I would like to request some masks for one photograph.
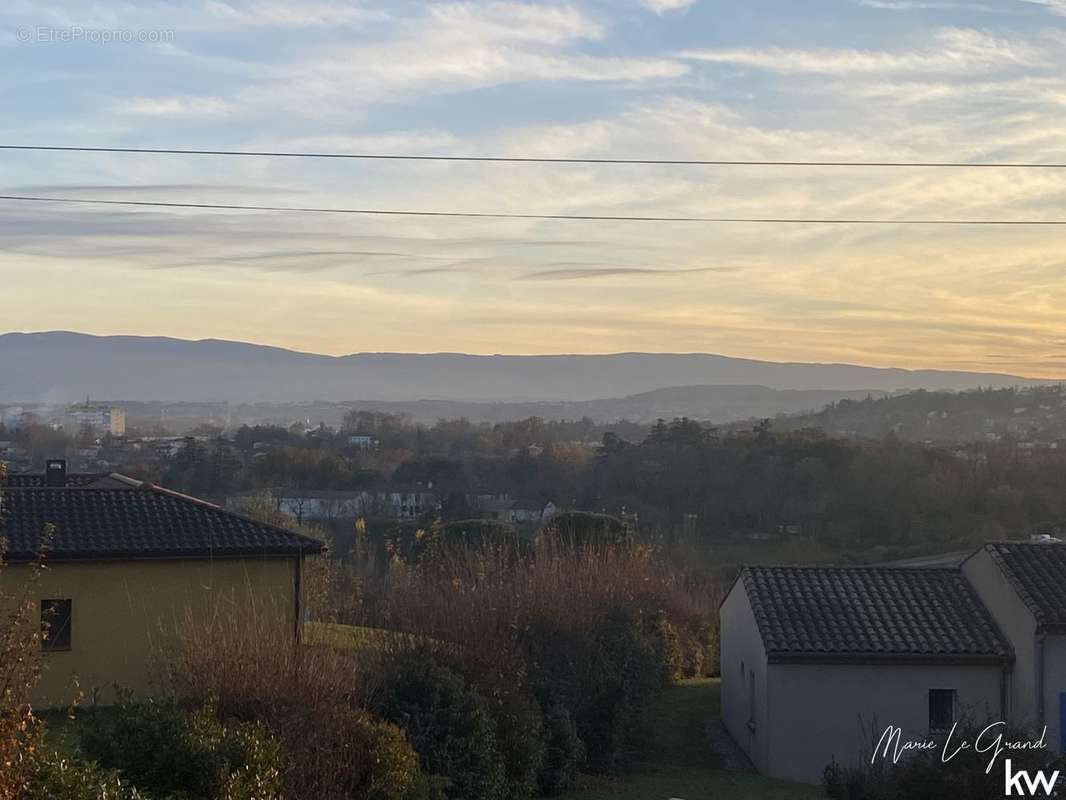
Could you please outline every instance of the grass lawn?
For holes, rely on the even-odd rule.
[[[714,798],[725,800],[812,800],[825,797],[817,787],[768,779],[757,776],[727,773],[714,769],[715,756],[709,751],[704,731],[705,718],[718,714],[719,705],[719,682],[710,680],[685,681],[667,690],[653,712],[649,738],[645,746],[646,761],[636,767],[632,773],[612,778],[586,777],[578,789],[564,796],[564,800],[707,800]]]
[[[375,628],[319,622],[308,622],[303,624],[301,632],[301,639],[304,644],[315,646],[324,646],[356,651],[381,647],[391,638],[400,635],[389,631]]]

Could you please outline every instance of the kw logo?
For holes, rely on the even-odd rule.
[[[1005,759],[1005,795],[1009,797],[1017,795],[1021,797],[1030,796],[1038,796],[1038,790],[1042,790],[1043,796],[1051,797],[1059,780],[1060,772],[1056,771],[1048,775],[1043,771],[1037,771],[1034,776],[1024,769],[1012,773],[1011,759]]]

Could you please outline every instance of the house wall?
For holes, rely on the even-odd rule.
[[[115,683],[138,694],[150,693],[162,654],[177,643],[179,630],[191,620],[202,622],[214,615],[269,627],[276,626],[283,635],[294,635],[297,558],[110,561],[106,562],[56,562],[49,564],[31,593],[35,599],[72,599],[71,648],[64,652],[42,652],[42,673],[34,701],[40,707],[67,706],[80,692],[90,700],[97,691],[101,702],[113,700]],[[28,565],[7,565],[1,574],[5,589],[15,593],[29,575]]]
[[[760,772],[768,773],[770,731],[767,722],[767,656],[743,582],[737,580],[720,608],[721,713],[723,722],[733,738],[748,756]],[[751,682],[754,677],[754,720],[751,714]]]
[[[816,783],[822,780],[824,767],[834,760],[848,767],[869,756],[885,728],[891,725],[903,728],[902,739],[928,739],[928,693],[930,689],[956,689],[960,708],[979,719],[1000,717],[1001,667],[995,666],[909,665],[893,664],[851,665],[817,664],[770,664],[768,672],[769,708],[768,735],[763,743],[769,750],[765,768],[759,764],[760,771],[773,777]]]
[[[1005,575],[983,547],[962,564],[964,574],[974,588],[1014,650],[1015,661],[1010,679],[1008,721],[1016,725],[1034,727],[1037,721],[1036,654],[1036,619],[1017,593]]]
[[[1045,685],[1045,721],[1048,726],[1048,747],[1060,753],[1066,753],[1066,743],[1062,726],[1063,706],[1066,696],[1066,635],[1050,635],[1046,638],[1044,655],[1045,661],[1044,679]]]

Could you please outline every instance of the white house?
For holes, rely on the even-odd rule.
[[[1039,733],[1047,725],[1047,744],[1057,752],[1066,752],[1066,544],[1001,542],[986,544],[957,567],[744,567],[721,605],[722,720],[733,737],[764,775],[816,783],[831,760],[850,766],[868,754],[888,724],[903,728],[903,739],[926,739],[948,730],[964,713],[978,722],[1003,720]]]
[[[355,490],[351,491],[283,489],[271,490],[270,501],[277,510],[288,513],[300,522],[327,522],[339,520],[353,520],[363,517],[398,519],[417,519],[440,508],[437,493],[420,487],[380,490]],[[238,509],[262,498],[262,493],[252,492],[227,497],[225,505],[229,508]]]
[[[1009,685],[1009,713],[1011,721],[1039,732],[1047,725],[1049,744],[1066,754],[1066,544],[1053,542],[1039,543],[994,542],[973,553],[962,565],[963,573],[975,588],[1014,650],[1015,662]]]
[[[514,523],[541,522],[551,518],[558,508],[550,501],[529,498],[516,500],[510,493],[481,494],[467,494],[467,501],[471,508],[484,518],[501,520]]]

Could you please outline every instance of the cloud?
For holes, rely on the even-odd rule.
[[[297,107],[314,116],[351,116],[374,102],[408,102],[420,96],[465,92],[511,84],[542,82],[614,83],[638,84],[681,77],[689,72],[689,65],[675,58],[591,54],[582,50],[581,44],[601,42],[608,32],[601,22],[574,6],[494,1],[486,4],[462,3],[426,4],[422,13],[380,36],[357,43],[324,43],[247,81],[230,98],[234,103],[272,115],[279,105]]]
[[[208,195],[224,197],[289,194],[300,194],[305,190],[274,186],[207,183],[151,183],[129,184],[37,184],[13,186],[5,190],[4,194],[23,195],[44,195],[74,197],[82,195],[96,196],[141,194],[150,195],[149,199],[166,199],[185,202],[194,202]]]
[[[986,13],[1006,14],[1011,12],[1007,9],[982,3],[958,2],[951,0],[852,0],[858,5],[874,9],[898,11],[929,10],[972,11]]]
[[[603,38],[605,30],[601,24],[572,6],[542,5],[499,0],[482,4],[466,2],[437,4],[430,7],[428,24],[434,28],[454,34],[461,32],[463,36],[472,40],[520,41],[551,45],[557,45],[584,39],[598,40]]]
[[[698,0],[640,0],[641,4],[649,10],[660,15],[673,11],[686,10],[694,5]]]
[[[112,107],[117,114],[167,117],[197,117],[226,115],[231,109],[230,104],[220,98],[208,96],[170,96],[168,97],[136,97],[126,98],[115,102]]]
[[[105,3],[70,0],[50,3],[46,6],[31,0],[9,0],[5,6],[5,13],[33,24],[68,27],[77,26],[87,29],[133,29],[220,33],[245,31],[251,28],[272,28],[293,30],[360,25],[388,20],[391,15],[379,9],[371,9],[362,4],[340,0],[329,2],[322,0],[309,0],[293,3],[276,0],[253,0],[249,2],[235,2],[231,0],[193,0],[178,4],[162,0],[144,0],[140,2]]]
[[[835,49],[801,50],[772,47],[685,51],[679,54],[680,58],[704,62],[744,66],[784,73],[847,74],[876,73],[942,73],[969,74],[976,70],[990,70],[994,68],[1032,66],[1038,63],[1038,51],[1027,42],[998,38],[977,30],[951,28],[938,31],[934,45],[920,50],[883,50]]]
[[[529,273],[520,276],[515,280],[579,280],[621,276],[655,276],[666,277],[697,273],[724,272],[735,272],[741,268],[735,267],[711,267],[676,269],[644,268],[614,267],[572,267],[546,270]]]
[[[299,3],[269,1],[253,2],[244,6],[219,0],[204,0],[203,6],[210,20],[225,24],[230,27],[257,26],[292,28],[331,26],[387,20],[390,16],[379,9],[370,10],[361,4],[350,2],[314,2],[303,0]],[[186,11],[184,16],[193,16]]]
[[[1061,16],[1066,16],[1066,0],[1018,0],[1021,2],[1046,8],[1051,13]]]

